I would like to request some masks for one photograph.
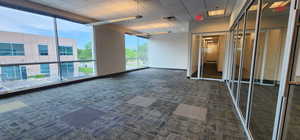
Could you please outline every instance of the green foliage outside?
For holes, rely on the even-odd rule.
[[[126,48],[126,59],[133,59],[137,58],[137,51],[132,49]]]
[[[78,59],[81,60],[89,60],[93,59],[92,56],[92,44],[93,43],[89,42],[85,45],[84,49],[78,49]]]
[[[28,78],[29,78],[39,79],[44,78],[48,76],[42,74],[38,74],[38,75],[29,76]]]
[[[146,43],[145,44],[139,45],[137,49],[136,51],[136,49],[132,49],[126,48],[126,57],[127,65],[130,66],[135,66],[146,65],[146,64],[148,61],[148,47]]]
[[[79,67],[79,72],[81,72],[85,74],[92,74],[93,72],[93,68],[85,67]]]

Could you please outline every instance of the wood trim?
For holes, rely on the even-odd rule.
[[[300,87],[300,81],[291,81],[287,83],[290,85],[299,85]]]

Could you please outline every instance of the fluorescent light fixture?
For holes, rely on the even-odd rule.
[[[146,30],[150,29],[165,28],[175,26],[171,23],[164,22],[160,22],[158,23],[152,23],[144,25],[140,25],[129,27],[130,29],[135,30]]]
[[[250,11],[256,11],[258,7],[258,5],[252,5],[249,10]],[[270,3],[266,3],[264,4],[262,9],[263,9]]]
[[[136,16],[122,18],[114,19],[102,21],[97,22],[88,24],[89,25],[94,26],[98,25],[102,25],[107,24],[120,22],[133,20],[142,18],[142,16],[140,15]]]
[[[134,34],[137,36],[144,36],[157,35],[166,34],[171,33],[173,32],[169,31],[167,32],[158,32],[146,33],[142,33]]]
[[[158,35],[171,33],[171,31],[167,31],[169,32],[158,32],[148,33],[151,35]]]
[[[273,3],[273,4],[269,7],[273,9],[274,8],[283,7],[287,5],[289,2],[290,4],[290,0],[286,0],[288,1],[278,1]]]
[[[224,15],[225,14],[225,10],[223,9],[219,9],[221,10],[216,10],[208,11],[208,16],[215,16]]]
[[[212,40],[214,38],[210,37],[207,37],[204,39],[208,40]]]
[[[215,41],[211,40],[209,41],[206,42],[208,43],[213,43]]]

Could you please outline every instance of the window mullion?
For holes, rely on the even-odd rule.
[[[57,52],[56,56],[57,54],[58,68],[58,75],[60,80],[62,80],[61,69],[60,53],[59,46],[58,34],[57,25],[57,19],[56,18],[52,18],[54,19],[54,29],[55,43]]]

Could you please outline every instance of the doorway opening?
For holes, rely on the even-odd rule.
[[[192,39],[191,60],[191,77],[194,79],[219,80],[223,80],[223,70],[225,57],[226,37],[226,33],[218,33],[216,34],[193,34]]]

